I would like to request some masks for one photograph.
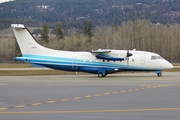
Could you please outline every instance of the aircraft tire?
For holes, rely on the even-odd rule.
[[[102,77],[106,77],[107,74],[102,74]]]
[[[162,73],[158,73],[157,76],[160,77],[162,76]]]
[[[99,72],[101,73],[98,73],[98,76],[99,78],[103,77],[103,73]]]
[[[100,77],[106,77],[107,74],[103,74],[101,71],[99,74],[98,72],[98,77],[102,78]]]

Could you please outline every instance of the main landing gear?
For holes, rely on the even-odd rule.
[[[98,77],[102,78],[100,77],[106,77],[107,74],[104,72],[98,72]]]

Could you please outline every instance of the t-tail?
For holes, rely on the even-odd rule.
[[[27,27],[21,24],[12,24],[11,27],[12,27],[17,41],[21,51],[22,55],[22,56],[37,55],[49,55],[56,54],[57,51],[55,50],[44,47],[37,43],[36,39],[33,36],[27,28]]]

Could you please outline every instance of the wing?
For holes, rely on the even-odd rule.
[[[109,49],[99,49],[97,50],[92,50],[91,53],[98,53],[96,54],[103,53],[110,53],[112,51]]]
[[[112,55],[111,52],[113,50],[107,49],[100,49],[96,50],[92,50],[91,53],[95,55],[97,59],[101,59],[111,61],[109,60],[116,61],[121,61],[125,60],[125,58],[121,58],[117,56]]]

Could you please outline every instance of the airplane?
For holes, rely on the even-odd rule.
[[[12,28],[21,51],[22,55],[21,57],[16,57],[13,59],[29,63],[33,64],[31,65],[41,66],[53,69],[59,70],[79,72],[84,72],[88,73],[97,74],[99,78],[100,77],[106,77],[107,74],[110,74],[118,72],[127,71],[155,71],[157,75],[157,76],[161,77],[162,75],[162,70],[167,69],[172,69],[173,65],[169,62],[156,53],[144,51],[130,50],[124,50],[106,49],[102,49],[87,51],[82,51],[78,52],[70,51],[56,50],[45,47],[39,44],[33,36],[25,25],[21,24],[12,24],[11,27]]]

